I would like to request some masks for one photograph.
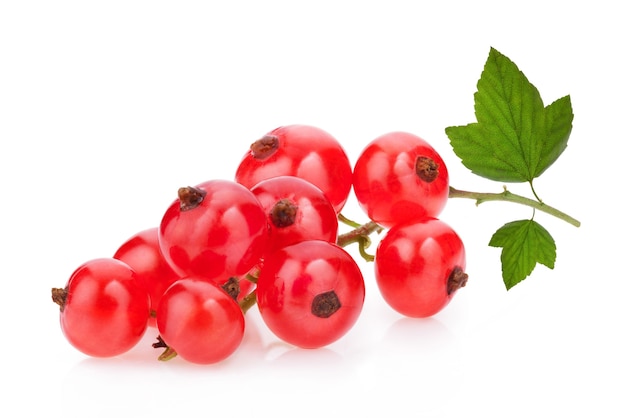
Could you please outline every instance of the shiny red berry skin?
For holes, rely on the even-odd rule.
[[[246,273],[259,262],[267,242],[268,232],[267,218],[262,206],[249,189],[233,181],[225,180],[211,180],[192,187],[179,189],[179,198],[172,203],[165,213],[159,227],[159,243],[162,254],[179,276],[197,276],[220,283],[232,276],[240,276]]]
[[[384,300],[397,312],[410,317],[428,317],[436,314],[449,304],[458,289],[466,284],[467,276],[464,272],[466,265],[466,255],[464,246],[460,237],[449,225],[438,219],[429,219],[390,227],[377,246],[374,264],[376,281]]]
[[[273,130],[254,143],[246,153],[238,165],[234,179],[250,189],[261,181],[273,177],[286,175],[299,177],[308,181],[320,188],[327,196],[338,214],[347,201],[351,188],[351,164],[345,151],[336,138],[320,128],[307,125],[287,125]]]
[[[161,296],[170,285],[180,278],[169,265],[161,253],[158,240],[158,228],[154,227],[139,232],[131,237],[120,246],[114,254],[113,258],[123,261],[131,267],[137,274],[137,280],[146,290],[150,297],[150,308],[152,312],[156,312]],[[149,326],[155,327],[157,323],[153,315],[148,322]]]
[[[263,207],[268,217],[269,231],[269,237],[266,254],[285,246],[312,239],[324,240],[335,243],[337,238],[338,228],[338,220],[337,215],[332,205],[326,196],[320,189],[309,182],[300,178],[292,176],[279,176],[258,182],[251,190]]]
[[[100,258],[85,262],[72,273],[64,289],[53,289],[53,298],[61,307],[60,322],[63,333],[72,346],[85,354],[94,357],[112,357],[125,353],[138,343],[146,331],[149,315],[149,297],[146,291],[138,282],[137,275],[127,264],[112,258]]]
[[[405,222],[428,217],[436,217],[441,213],[447,202],[449,189],[449,181],[447,168],[441,157],[430,144],[418,136],[404,132],[391,132],[375,139],[366,146],[356,161],[353,172],[353,182],[354,192],[360,205],[372,220],[386,227]]]
[[[360,315],[364,301],[365,291],[363,278],[359,267],[346,251],[334,244],[323,241],[316,240],[301,242],[278,250],[266,258],[257,283],[257,294],[258,308],[265,323],[274,334],[286,342],[302,348],[317,348],[333,343],[346,334],[353,326]]]
[[[224,291],[216,284],[200,278],[189,277],[176,282],[163,294],[157,313],[157,326],[161,337],[169,347],[175,351],[180,357],[190,362],[200,364],[209,364],[216,363],[225,359],[234,353],[242,341],[245,328],[243,312],[235,300]]]

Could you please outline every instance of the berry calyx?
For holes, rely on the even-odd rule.
[[[283,228],[294,224],[296,220],[296,214],[298,210],[298,206],[293,202],[288,199],[280,199],[273,207],[270,212],[270,219],[273,225],[278,228]]]
[[[252,157],[258,160],[263,160],[269,157],[276,152],[279,146],[279,138],[275,135],[265,135],[260,139],[256,141],[250,146],[250,150]]]
[[[60,312],[63,312],[67,299],[67,288],[52,288],[51,293],[53,302],[60,306]]]
[[[465,273],[461,267],[457,266],[451,272],[447,282],[447,291],[448,295],[450,295],[466,285],[468,280],[468,274]]]
[[[179,188],[178,195],[180,211],[185,211],[194,209],[200,205],[206,195],[206,191],[195,187],[188,186]]]
[[[233,277],[231,277],[221,286],[222,290],[223,290],[230,296],[235,300],[237,300],[241,291],[239,283],[239,282],[240,281]]]
[[[428,183],[430,183],[437,179],[439,172],[439,165],[431,158],[424,156],[419,156],[416,160],[415,169],[417,176],[422,180]]]
[[[332,290],[327,292],[321,293],[315,296],[312,301],[311,306],[311,313],[315,316],[321,318],[328,318],[336,312],[341,308],[341,303],[335,291]]]

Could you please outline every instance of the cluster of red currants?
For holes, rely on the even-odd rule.
[[[365,147],[353,168],[341,144],[330,134],[313,126],[291,125],[275,129],[252,144],[241,161],[233,180],[216,179],[178,190],[178,196],[166,210],[159,225],[136,234],[121,245],[111,258],[98,258],[86,262],[73,272],[64,288],[52,288],[52,298],[60,307],[60,324],[65,337],[76,348],[89,356],[104,357],[119,355],[137,345],[150,325],[159,331],[155,347],[163,347],[162,361],[177,355],[193,363],[211,364],[229,357],[243,340],[246,310],[256,305],[264,322],[279,339],[302,348],[323,347],[346,335],[361,314],[365,296],[365,284],[359,265],[343,247],[350,242],[363,242],[372,231],[387,229],[376,250],[374,261],[376,282],[385,301],[403,315],[424,318],[438,313],[466,282],[464,244],[452,228],[437,218],[448,200],[448,170],[438,153],[425,140],[406,132],[394,132],[378,137]],[[370,221],[347,234],[339,234],[340,213],[352,190]]]

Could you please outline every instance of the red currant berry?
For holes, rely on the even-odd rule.
[[[159,243],[162,254],[179,276],[198,276],[209,280],[222,281],[231,276],[239,276],[246,273],[259,262],[267,242],[268,230],[267,219],[263,208],[251,191],[234,181],[222,180],[211,180],[194,187],[184,187],[179,190],[179,198],[170,205],[163,217],[159,227]]]
[[[249,188],[266,179],[278,176],[286,175],[299,177],[308,181],[320,188],[327,196],[338,214],[345,204],[352,186],[351,181],[352,170],[348,157],[341,145],[335,138],[325,131],[312,126],[302,125],[289,125],[275,129],[253,143],[241,161],[236,171],[235,180]]]
[[[449,185],[448,171],[442,159],[432,146],[420,137],[404,132],[393,132],[378,137],[368,144],[358,158],[354,168],[353,179],[354,192],[360,205],[372,220],[386,227],[421,218],[438,216],[443,209],[448,199]]]
[[[257,302],[262,318],[268,327],[276,336],[289,343],[302,348],[315,348],[325,346],[336,341],[348,332],[356,322],[361,312],[364,301],[365,289],[362,274],[357,264],[345,250],[332,243],[317,240],[315,241],[304,241],[278,250],[266,258],[257,283]]]
[[[209,364],[224,360],[236,351],[242,341],[245,328],[243,312],[234,299],[215,283],[190,277],[175,282],[163,295],[157,313],[157,324],[160,336],[167,346],[172,349],[182,358],[192,363]]]
[[[157,326],[154,316],[157,309],[161,296],[170,285],[180,278],[169,265],[161,253],[158,240],[158,227],[142,230],[130,238],[120,246],[113,256],[113,258],[121,260],[130,266],[137,274],[137,280],[146,290],[150,297],[150,307],[152,314],[148,324],[153,327]]]
[[[263,207],[268,216],[269,224],[269,239],[265,255],[279,248],[306,240],[315,239],[336,242],[338,229],[338,220],[336,212],[324,193],[317,187],[307,181],[297,177],[289,176],[280,176],[262,181],[255,186],[251,190]]]
[[[391,227],[379,243],[375,257],[375,275],[378,287],[385,301],[398,312],[408,317],[429,317],[441,311],[451,300],[459,288],[465,286],[468,276],[464,273],[466,258],[463,242],[455,231],[448,225],[440,220],[433,218]]]
[[[138,282],[137,275],[127,264],[112,258],[102,258],[88,261],[77,268],[70,277],[65,288],[52,288],[52,300],[60,306],[60,322],[63,333],[72,346],[85,354],[96,357],[112,357],[126,352],[135,346],[145,333],[149,315],[149,297],[146,291]]]

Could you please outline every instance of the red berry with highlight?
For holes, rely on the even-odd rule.
[[[353,326],[360,315],[364,301],[365,289],[362,274],[357,264],[346,251],[334,244],[318,240],[316,241],[305,241],[277,250],[266,259],[257,282],[258,308],[265,323],[276,336],[289,343],[304,348],[317,348],[333,343],[346,334]]]
[[[97,357],[112,357],[125,353],[138,343],[146,331],[149,314],[149,297],[145,289],[138,283],[137,274],[127,264],[112,258],[101,258],[85,262],[72,273],[65,287],[52,289],[52,298],[60,307],[60,320],[62,331],[69,342],[77,349],[87,355]]]
[[[232,276],[240,276],[248,272],[259,262],[267,243],[268,227],[265,211],[251,191],[234,181],[222,180],[211,180],[193,187],[184,187],[179,190],[179,198],[172,203],[164,215],[159,227],[159,243],[162,254],[180,277],[195,276],[220,283]]]
[[[236,171],[235,178],[237,182],[251,188],[261,181],[270,178],[285,175],[299,177],[315,185],[325,193],[338,214],[347,201],[352,184],[351,176],[352,174],[351,165],[346,153],[336,138],[325,131],[316,127],[305,125],[287,125],[273,130],[252,144],[249,151],[245,154]]]
[[[234,353],[241,343],[245,328],[243,312],[235,300],[218,285],[200,278],[189,277],[178,281],[168,288],[161,300],[157,314],[157,324],[161,339],[181,357],[190,362],[201,364],[211,364],[224,360]]]
[[[386,227],[427,217],[437,217],[442,211],[448,199],[449,181],[447,168],[441,157],[430,144],[418,136],[404,132],[391,132],[375,139],[366,146],[358,158],[354,168],[353,179],[354,192],[360,205],[372,220]]]
[[[379,243],[375,257],[375,275],[378,287],[385,301],[395,310],[404,315],[411,317],[429,317],[441,311],[453,298],[457,290],[466,284],[468,277],[464,271],[466,266],[466,256],[464,246],[460,237],[449,225],[438,219],[431,218],[424,220],[391,227]]]
[[[263,207],[268,216],[269,232],[269,239],[265,255],[279,248],[306,240],[317,239],[336,243],[338,228],[338,218],[331,203],[320,189],[307,181],[297,177],[289,176],[280,176],[262,181],[255,186],[251,190]]]

